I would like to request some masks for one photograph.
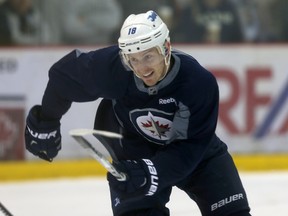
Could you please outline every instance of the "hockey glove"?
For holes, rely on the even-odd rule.
[[[51,162],[61,148],[60,120],[43,120],[43,117],[41,117],[41,105],[37,105],[32,107],[27,117],[26,121],[25,136],[25,140],[26,148],[28,151],[44,160]]]
[[[127,181],[119,181],[113,176],[109,172],[107,178],[109,182],[110,187],[113,189],[123,197],[136,196],[151,196],[155,194],[157,190],[158,186],[158,176],[157,171],[152,161],[148,159],[137,160],[139,161],[131,160],[133,161],[127,160],[114,165],[118,171],[126,173],[127,177]]]

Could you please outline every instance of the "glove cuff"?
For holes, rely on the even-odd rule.
[[[60,126],[60,119],[50,119],[43,117],[41,113],[42,109],[42,106],[40,105],[36,105],[31,108],[27,117],[27,122],[30,127],[32,127],[31,129],[37,126],[37,128],[39,131],[52,129],[59,128]]]

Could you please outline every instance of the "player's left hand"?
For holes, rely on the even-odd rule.
[[[157,171],[152,161],[148,159],[144,159],[140,160],[130,160],[122,161],[115,165],[116,169],[127,174],[127,181],[118,181],[112,174],[108,173],[107,178],[109,182],[110,187],[123,196],[150,196],[154,195],[157,191],[159,178],[158,177]]]

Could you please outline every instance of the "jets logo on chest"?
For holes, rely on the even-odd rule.
[[[130,112],[130,119],[132,123],[138,132],[144,137],[150,141],[159,144],[165,145],[167,140],[171,139],[172,133],[172,123],[174,115],[174,113],[168,113],[161,111],[153,109],[145,109],[141,110],[137,109]]]

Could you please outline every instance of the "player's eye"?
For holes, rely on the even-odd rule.
[[[130,63],[132,64],[136,64],[140,61],[137,59],[132,57],[132,58],[129,59]]]
[[[146,60],[153,59],[153,55],[149,54],[150,55],[147,55],[144,57]]]

